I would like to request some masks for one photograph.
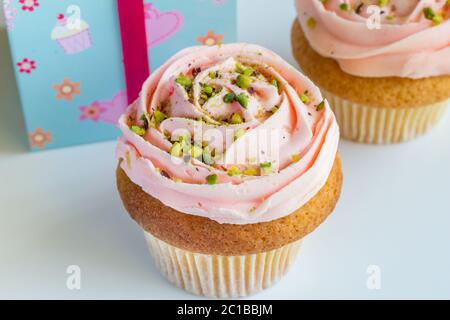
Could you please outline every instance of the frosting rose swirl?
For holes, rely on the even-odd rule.
[[[450,5],[448,0],[362,0],[296,0],[296,4],[300,23],[311,46],[322,56],[334,58],[345,72],[353,75],[365,77],[384,77],[395,76],[413,79],[444,75],[450,75]],[[370,5],[378,5],[380,9],[380,28],[368,28],[368,18],[374,17],[376,13],[370,9]]]
[[[290,214],[304,205],[325,185],[335,160],[339,138],[339,131],[334,115],[318,89],[308,79],[273,52],[258,46],[247,44],[232,44],[212,47],[193,47],[181,51],[151,75],[144,85],[139,99],[131,105],[118,122],[123,134],[117,147],[117,157],[122,160],[121,167],[135,184],[167,206],[184,213],[206,217],[221,223],[246,224],[270,221]]]

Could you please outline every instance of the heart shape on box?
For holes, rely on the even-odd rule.
[[[175,10],[164,12],[162,13],[157,9],[150,3],[145,4],[145,22],[147,34],[147,44],[149,49],[154,47],[168,39],[179,31],[183,25],[184,19],[181,13]]]

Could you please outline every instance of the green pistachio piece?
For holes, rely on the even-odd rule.
[[[295,163],[300,161],[301,159],[300,155],[296,154],[294,154],[291,156],[291,160]]]
[[[235,166],[231,166],[228,170],[227,172],[228,176],[233,177],[231,176],[236,176],[241,175],[241,169],[240,171],[239,167]]]
[[[232,102],[236,101],[236,95],[233,93],[229,93],[224,96],[223,101],[226,103],[234,103]]]
[[[268,175],[272,173],[273,172],[272,167],[272,163],[270,162],[266,162],[268,163],[262,163],[260,164],[261,172],[264,175]]]
[[[253,82],[252,78],[250,76],[243,74],[242,74],[238,76],[236,80],[236,84],[242,89],[244,90],[248,89]]]
[[[207,85],[202,88],[202,93],[208,95],[206,96],[211,96],[213,92],[213,88],[211,86],[207,86]]]
[[[243,120],[240,114],[238,113],[234,113],[230,120],[230,123],[233,124],[239,124],[243,123]]]
[[[301,101],[305,104],[308,104],[310,101],[310,99],[308,95],[308,91],[307,90],[303,92],[300,96]]]
[[[206,177],[206,181],[209,185],[213,185],[217,184],[218,178],[217,174],[213,174],[211,175],[210,175]]]
[[[308,28],[310,29],[314,29],[316,25],[316,20],[314,18],[310,17],[311,18],[308,18],[306,23]]]
[[[248,97],[243,93],[242,93],[236,97],[236,99],[240,104],[243,108],[247,108],[248,106]]]
[[[203,149],[200,147],[196,145],[193,145],[191,149],[191,153],[190,153],[193,158],[198,158],[202,157],[203,153]]]
[[[192,79],[191,79],[185,75],[182,74],[174,81],[182,86],[187,90],[192,86]]]
[[[203,153],[202,155],[204,164],[212,165],[214,162],[213,155],[213,151],[208,147],[207,147],[203,149]]]
[[[244,171],[244,175],[251,176],[256,176],[258,174],[257,170],[253,167],[249,167]]]
[[[274,78],[271,82],[271,84],[277,88],[279,88],[279,85],[277,80],[275,79]]]
[[[343,11],[348,11],[349,9],[349,5],[346,3],[341,3],[339,6],[339,8]]]
[[[170,151],[170,154],[175,157],[181,157],[182,155],[182,148],[183,150],[181,143],[177,142],[175,143],[174,143]]]
[[[325,101],[323,101],[316,106],[316,111],[320,111],[324,109],[325,107]]]
[[[167,117],[163,112],[156,110],[154,113],[154,117],[157,123],[161,123],[162,122],[166,119],[167,119]]]
[[[145,129],[140,127],[140,126],[133,125],[131,128],[132,131],[136,134],[140,136],[144,136],[146,131]]]

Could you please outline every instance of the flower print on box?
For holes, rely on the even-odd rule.
[[[11,0],[4,0],[3,4],[4,8],[5,23],[6,25],[7,31],[12,31],[14,27],[14,19],[15,19],[17,15],[17,11],[11,4]]]
[[[80,109],[81,113],[80,120],[91,120],[95,122],[101,121],[102,122],[114,125],[116,125],[120,117],[126,109],[128,107],[126,90],[120,90],[111,100],[97,101],[92,102],[89,106],[81,106]]]
[[[209,30],[205,36],[199,36],[197,39],[197,41],[203,45],[212,46],[221,44],[223,42],[224,36],[220,34],[215,34],[214,31],[210,30]]]
[[[23,11],[27,11],[31,12],[35,10],[35,8],[39,7],[39,5],[40,5],[38,0],[19,0],[20,5],[21,3],[21,8]]]
[[[105,111],[105,109],[100,106],[99,102],[95,101],[91,105],[87,106],[81,106],[80,109],[81,113],[80,118],[81,121],[88,120],[95,121],[93,122],[98,122],[100,118],[101,113]]]
[[[52,136],[51,132],[44,132],[42,128],[37,128],[35,131],[29,134],[29,142],[31,146],[32,147],[36,148],[43,149],[47,146],[46,145],[52,142]]]
[[[16,64],[18,69],[20,73],[24,73],[29,74],[35,70],[36,68],[36,61],[28,59],[29,58],[24,58],[24,59]]]
[[[84,51],[92,47],[92,39],[88,24],[84,21],[80,19],[76,19],[72,20],[68,19],[64,14],[59,14],[57,17],[57,22],[51,34],[51,38],[59,44],[66,54],[76,54]]]
[[[147,3],[149,4],[145,4],[145,21],[147,33],[147,42],[149,49],[154,47],[168,39],[178,32],[182,28],[184,21],[184,19],[181,13],[175,10],[164,12],[163,13],[154,7],[152,3]]]
[[[71,82],[68,78],[64,79],[62,83],[58,84],[54,84],[53,87],[56,91],[57,93],[56,98],[57,100],[61,100],[72,101],[74,95],[80,95],[81,93],[79,87],[80,89],[80,83],[78,82]]]

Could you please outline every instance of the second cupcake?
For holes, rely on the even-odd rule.
[[[292,32],[293,52],[302,69],[320,88],[334,110],[344,138],[365,143],[394,143],[412,139],[424,133],[434,126],[442,116],[447,106],[450,95],[450,5],[448,0],[372,1],[340,0],[296,0],[298,19],[294,24]]]

